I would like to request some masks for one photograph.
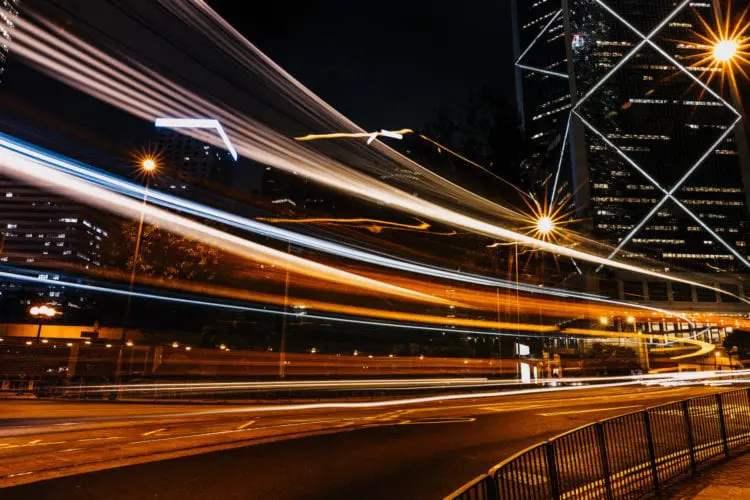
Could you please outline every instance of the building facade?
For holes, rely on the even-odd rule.
[[[226,182],[232,162],[226,150],[203,142],[190,136],[168,128],[157,128],[157,151],[159,162],[160,174],[167,173],[176,182],[172,182],[165,188],[174,189],[187,189],[190,184],[198,184],[208,182]],[[155,181],[159,182],[158,175]]]
[[[565,42],[564,19],[561,14],[562,0],[531,1],[527,0],[511,0],[511,9],[513,20],[513,44],[516,63],[515,86],[518,105],[518,114],[532,154],[521,165],[520,179],[523,188],[533,192],[538,191],[544,181],[557,167],[571,106],[570,90],[568,82],[568,63]]]
[[[571,118],[565,157],[569,154],[577,214],[598,239],[611,245],[613,259],[652,259],[670,270],[749,272],[748,254],[750,165],[743,125],[729,86],[721,84],[727,69],[700,59],[711,50],[697,35],[707,33],[701,19],[712,25],[726,14],[723,0],[677,3],[667,0],[565,0],[557,8],[563,24]],[[523,95],[527,116],[538,111],[528,107],[526,90]],[[540,7],[554,2],[550,0],[529,3]],[[527,124],[527,133],[540,133]]]

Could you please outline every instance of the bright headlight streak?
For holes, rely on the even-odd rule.
[[[388,205],[413,214],[494,238],[517,242],[532,248],[632,272],[709,289],[726,294],[725,291],[699,283],[542,241],[474,218],[421,199],[294,144],[293,140],[281,136],[270,129],[248,118],[231,114],[187,91],[163,77],[143,70],[136,71],[88,46],[86,55],[68,44],[62,47],[67,51],[76,53],[89,64],[93,54],[110,62],[107,72],[97,72],[61,53],[54,52],[51,46],[60,44],[59,40],[21,19],[14,40],[14,51],[45,69],[52,75],[120,108],[150,121],[155,116],[200,114],[220,117],[223,124],[233,127],[238,149],[244,155],[259,161],[293,173],[304,172],[307,177],[321,183],[353,194],[364,199]],[[161,104],[171,98],[161,93],[155,103],[143,101],[143,93],[154,94],[154,86],[169,89],[170,93],[182,97],[180,101],[170,100],[170,109]],[[127,81],[138,88],[146,86],[144,92],[118,90],[123,85],[106,74],[113,72],[118,67],[117,79]],[[215,144],[218,140],[210,134],[194,135],[201,140]],[[80,47],[86,44],[67,33],[60,34]],[[64,63],[57,62],[44,55],[50,53]],[[44,38],[45,43],[39,43],[33,36]],[[267,144],[262,149],[258,143],[261,139]]]
[[[610,299],[592,294],[545,287],[541,288],[535,286],[483,276],[461,273],[369,252],[330,242],[261,223],[158,191],[149,189],[149,202],[252,232],[261,235],[330,254],[401,271],[484,286],[515,289],[530,293],[587,300],[615,305],[652,311],[682,319],[691,322],[689,318],[676,312],[649,306]],[[0,146],[43,163],[48,166],[140,200],[147,193],[143,186],[123,180],[57,154],[42,149],[0,133]]]
[[[363,408],[379,408],[399,406],[404,406],[434,402],[457,401],[471,399],[482,399],[512,396],[577,391],[581,390],[622,387],[640,385],[642,381],[628,381],[587,386],[551,387],[539,389],[529,389],[475,393],[443,395],[369,402],[323,403],[297,404],[270,406],[259,406],[198,411],[179,414],[169,414],[173,417],[185,417],[193,415],[228,414],[247,413],[269,413],[294,410]]]
[[[271,264],[285,263],[292,271],[316,278],[329,280],[354,286],[370,288],[381,293],[406,299],[432,303],[446,303],[450,301],[405,289],[328,266],[249,241],[150,205],[143,204],[125,196],[109,191],[90,183],[53,169],[41,163],[16,154],[4,147],[0,152],[0,172],[36,185],[48,187],[54,186],[68,195],[108,211],[131,217],[138,217],[142,212],[145,219],[151,223],[157,223],[163,228],[193,239],[210,244],[243,257]]]
[[[268,382],[221,382],[217,383],[193,382],[104,385],[85,385],[82,392],[90,392],[111,391],[114,387],[126,392],[141,392],[165,390],[189,391],[196,390],[212,390],[216,389],[237,390],[258,389],[287,391],[291,389],[383,387],[424,387],[442,383],[444,387],[509,386],[521,385],[525,383],[518,380],[491,380],[479,378],[413,379],[372,379],[362,380],[354,379]],[[683,382],[688,381],[694,382],[729,377],[739,377],[750,375],[750,370],[735,370],[729,373],[713,371],[709,372],[696,372],[691,376],[686,376],[687,372],[671,372],[640,375],[596,377],[567,377],[562,381],[558,378],[539,378],[536,383],[543,384],[553,382],[558,383],[563,382],[567,384],[625,381],[635,381],[652,385],[674,380]],[[69,389],[77,392],[78,388],[73,386]]]

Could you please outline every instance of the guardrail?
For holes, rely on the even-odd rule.
[[[731,449],[750,443],[750,388],[683,400],[612,418],[583,426],[521,451],[470,482],[445,498],[458,500],[543,499],[588,498],[601,499],[638,498],[659,490],[666,482],[684,473],[695,472],[698,465],[718,455],[728,455]]]

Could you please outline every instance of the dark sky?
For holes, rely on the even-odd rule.
[[[512,101],[512,60],[508,1],[482,1],[462,2],[439,0],[411,0],[404,2],[357,2],[334,0],[301,4],[296,8],[284,1],[264,2],[261,14],[256,3],[233,0],[208,0],[210,4],[258,47],[304,84],[346,115],[366,128],[418,127],[433,119],[439,107],[450,108],[465,102],[469,94],[486,84],[496,87]]]

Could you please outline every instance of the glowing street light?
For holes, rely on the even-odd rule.
[[[150,158],[145,158],[141,163],[141,169],[146,172],[152,172],[156,170],[157,166],[157,165],[154,159]]]
[[[740,46],[736,40],[722,40],[714,45],[713,52],[713,56],[715,60],[722,63],[726,63],[732,60],[737,54]]]
[[[599,323],[603,326],[604,326],[608,325],[609,321],[609,319],[605,316],[603,316],[599,318]]]
[[[634,324],[636,320],[635,317],[631,316],[629,316],[626,318],[626,322],[629,324]]]
[[[542,235],[547,235],[555,229],[555,224],[549,216],[543,216],[537,220],[537,228],[538,232]]]
[[[53,317],[57,314],[57,310],[55,308],[44,305],[41,306],[34,306],[29,309],[30,315],[39,321],[38,329],[36,338],[38,343],[40,339],[44,319],[49,319]]]

